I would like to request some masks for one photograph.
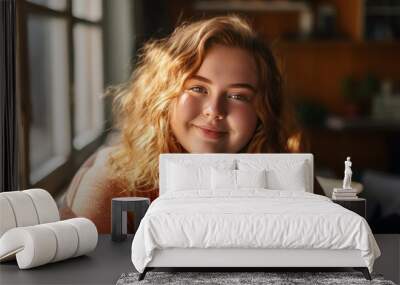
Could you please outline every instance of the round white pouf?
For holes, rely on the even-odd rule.
[[[7,199],[1,195],[0,196],[0,237],[6,232],[10,229],[14,228],[17,226],[13,210],[8,199]]]
[[[26,269],[42,265],[50,262],[54,258],[57,248],[57,242],[54,233],[49,229],[40,225],[14,228],[5,233],[0,240],[0,260],[5,259],[9,259],[14,255],[16,255],[17,262],[20,269]]]
[[[78,233],[72,228],[73,226],[64,222],[55,222],[53,223],[43,224],[43,226],[49,228],[53,232],[56,237],[57,243],[57,250],[56,254],[52,260],[52,262],[55,262],[69,258],[75,255],[78,248],[78,244],[79,240]]]
[[[34,204],[39,221],[39,224],[54,222],[60,220],[59,212],[55,201],[49,192],[45,190],[41,189],[29,189],[21,192],[28,194],[32,200]]]
[[[78,256],[85,254],[95,249],[98,239],[98,235],[97,230],[93,222],[85,218],[75,218],[73,219],[26,227],[19,227],[8,230],[0,239],[0,261],[8,260],[16,256],[17,262],[20,269],[26,269]]]
[[[74,256],[74,257],[85,254],[95,249],[97,245],[98,239],[98,234],[97,229],[95,225],[91,220],[84,218],[75,218],[71,219],[62,221],[71,225],[75,228],[78,234],[79,239],[79,243],[78,248]]]
[[[34,205],[32,200],[29,195],[21,191],[14,191],[10,192],[6,192],[0,193],[0,195],[8,200],[12,209],[14,214],[17,227],[21,227],[35,225],[39,223],[38,216]]]

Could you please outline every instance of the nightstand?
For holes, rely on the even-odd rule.
[[[362,198],[358,198],[353,200],[348,200],[332,199],[333,202],[338,204],[345,208],[350,210],[358,214],[364,218],[366,218],[366,199]]]
[[[111,236],[113,241],[124,241],[127,237],[127,212],[133,212],[134,218],[135,233],[150,204],[150,199],[143,197],[121,197],[119,198],[112,198],[111,205],[112,210],[111,221]]]

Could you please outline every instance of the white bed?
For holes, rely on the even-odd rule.
[[[329,198],[313,194],[313,156],[309,154],[161,154],[160,159],[160,196],[151,204],[136,233],[132,245],[132,261],[135,267],[141,274],[140,279],[144,278],[146,271],[156,267],[252,267],[353,267],[362,270],[366,278],[370,278],[374,260],[381,254],[366,220],[350,211],[332,202]]]

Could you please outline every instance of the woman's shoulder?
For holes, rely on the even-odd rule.
[[[81,166],[75,174],[69,186],[68,191],[70,197],[83,183],[87,184],[89,182],[97,184],[99,180],[103,181],[106,179],[112,179],[114,178],[110,175],[110,171],[107,164],[110,154],[116,150],[116,147],[113,146],[109,147],[103,147],[98,150],[87,159]]]
[[[107,162],[111,153],[115,151],[117,147],[113,146],[111,147],[104,147],[100,149],[85,161],[74,176],[65,195],[63,206],[67,208],[78,216],[91,216],[95,212],[99,212],[103,210],[104,205],[108,204],[112,197],[128,195],[128,185],[120,178],[113,176],[108,166]]]
[[[93,163],[93,167],[106,167],[107,162],[111,154],[117,150],[117,147],[115,146],[107,146],[101,148],[94,154],[95,158]]]

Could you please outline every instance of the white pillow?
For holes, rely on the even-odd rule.
[[[306,161],[290,160],[275,161],[257,160],[243,159],[238,161],[238,168],[241,170],[257,170],[266,169],[266,176],[267,186],[266,188],[274,190],[306,191],[310,182],[308,180],[307,164]]]
[[[264,168],[260,170],[236,170],[237,182],[237,187],[240,188],[267,188],[267,175],[266,177],[267,172]]]
[[[199,167],[191,165],[192,166],[186,166],[174,163],[170,163],[168,167],[169,176],[168,177],[168,188],[172,191],[180,191],[198,189],[210,189],[210,181],[209,177],[210,167]]]
[[[218,169],[212,168],[212,190],[224,189],[237,190],[241,188],[266,188],[267,185],[266,180],[266,173],[265,169],[259,170],[249,170],[251,171],[243,170],[232,170]]]
[[[278,190],[302,191],[305,192],[306,190],[307,180],[305,168],[304,163],[296,165],[296,167],[282,170],[278,169],[269,170],[267,173],[268,187],[269,189]]]
[[[224,169],[220,169],[212,168],[211,173],[211,178],[212,184],[211,188],[214,190],[221,189],[227,189],[232,190],[236,189],[236,170]]]
[[[235,160],[229,161],[222,161],[208,162],[209,166],[205,162],[196,164],[188,162],[184,163],[178,161],[174,162],[172,161],[168,162],[167,167],[168,167],[167,171],[168,175],[167,180],[167,191],[174,191],[197,190],[211,190],[211,168],[220,169],[234,169],[235,165]]]

